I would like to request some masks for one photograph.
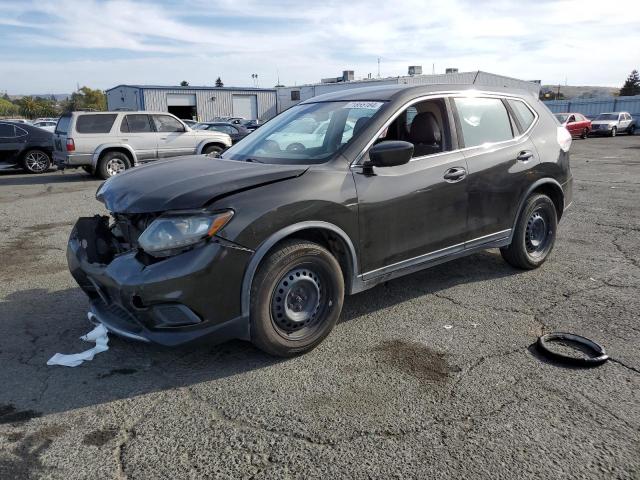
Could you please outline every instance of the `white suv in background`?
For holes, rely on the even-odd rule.
[[[83,167],[87,172],[105,179],[136,165],[161,158],[198,154],[218,154],[232,145],[229,135],[218,132],[205,130],[193,130],[173,115],[164,112],[128,111],[126,112],[74,112],[63,115],[58,121],[54,134],[54,145],[53,158],[59,169]]]

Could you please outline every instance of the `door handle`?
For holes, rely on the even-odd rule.
[[[529,160],[533,157],[533,153],[530,151],[521,151],[516,158],[517,160],[525,162]]]
[[[460,181],[466,177],[467,173],[466,169],[459,167],[455,167],[448,169],[445,173],[443,177],[446,181],[450,183],[454,183]]]

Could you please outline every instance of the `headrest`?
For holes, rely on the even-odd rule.
[[[417,114],[414,118],[410,128],[409,137],[410,141],[415,144],[440,144],[441,140],[441,132],[437,120],[432,112],[423,112]]]

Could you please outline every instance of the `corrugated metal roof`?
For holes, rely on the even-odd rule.
[[[268,91],[275,92],[275,89],[270,89],[251,87],[226,87],[204,86],[177,86],[173,85],[169,86],[164,85],[141,85],[121,84],[106,90],[106,92],[119,88],[124,87],[143,89],[143,90],[148,89],[177,90],[210,90],[233,91],[237,90],[248,91]]]

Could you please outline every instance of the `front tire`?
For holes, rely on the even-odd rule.
[[[215,157],[219,156],[219,154],[223,152],[223,148],[217,145],[206,145],[202,151],[203,154]]]
[[[557,212],[554,203],[548,196],[541,194],[533,194],[526,201],[518,220],[511,244],[507,247],[501,248],[501,253],[506,262],[517,268],[529,270],[537,268],[543,264],[551,252],[555,243],[557,224]]]
[[[105,180],[122,172],[131,167],[128,157],[123,152],[107,152],[100,158],[96,172],[98,177]]]
[[[588,129],[586,128],[584,128],[580,136],[580,138],[585,139],[588,137]]]
[[[334,256],[320,245],[305,241],[287,241],[265,258],[260,266],[252,284],[250,318],[252,343],[270,355],[288,357],[311,351],[328,335],[335,325],[340,315],[344,297],[344,280],[340,266]]]
[[[617,134],[617,128],[615,127],[613,127],[610,133],[611,138],[612,137],[615,137]]]
[[[25,153],[23,160],[23,168],[27,173],[34,174],[41,174],[46,172],[50,169],[51,163],[51,158],[44,150],[32,149]]]

